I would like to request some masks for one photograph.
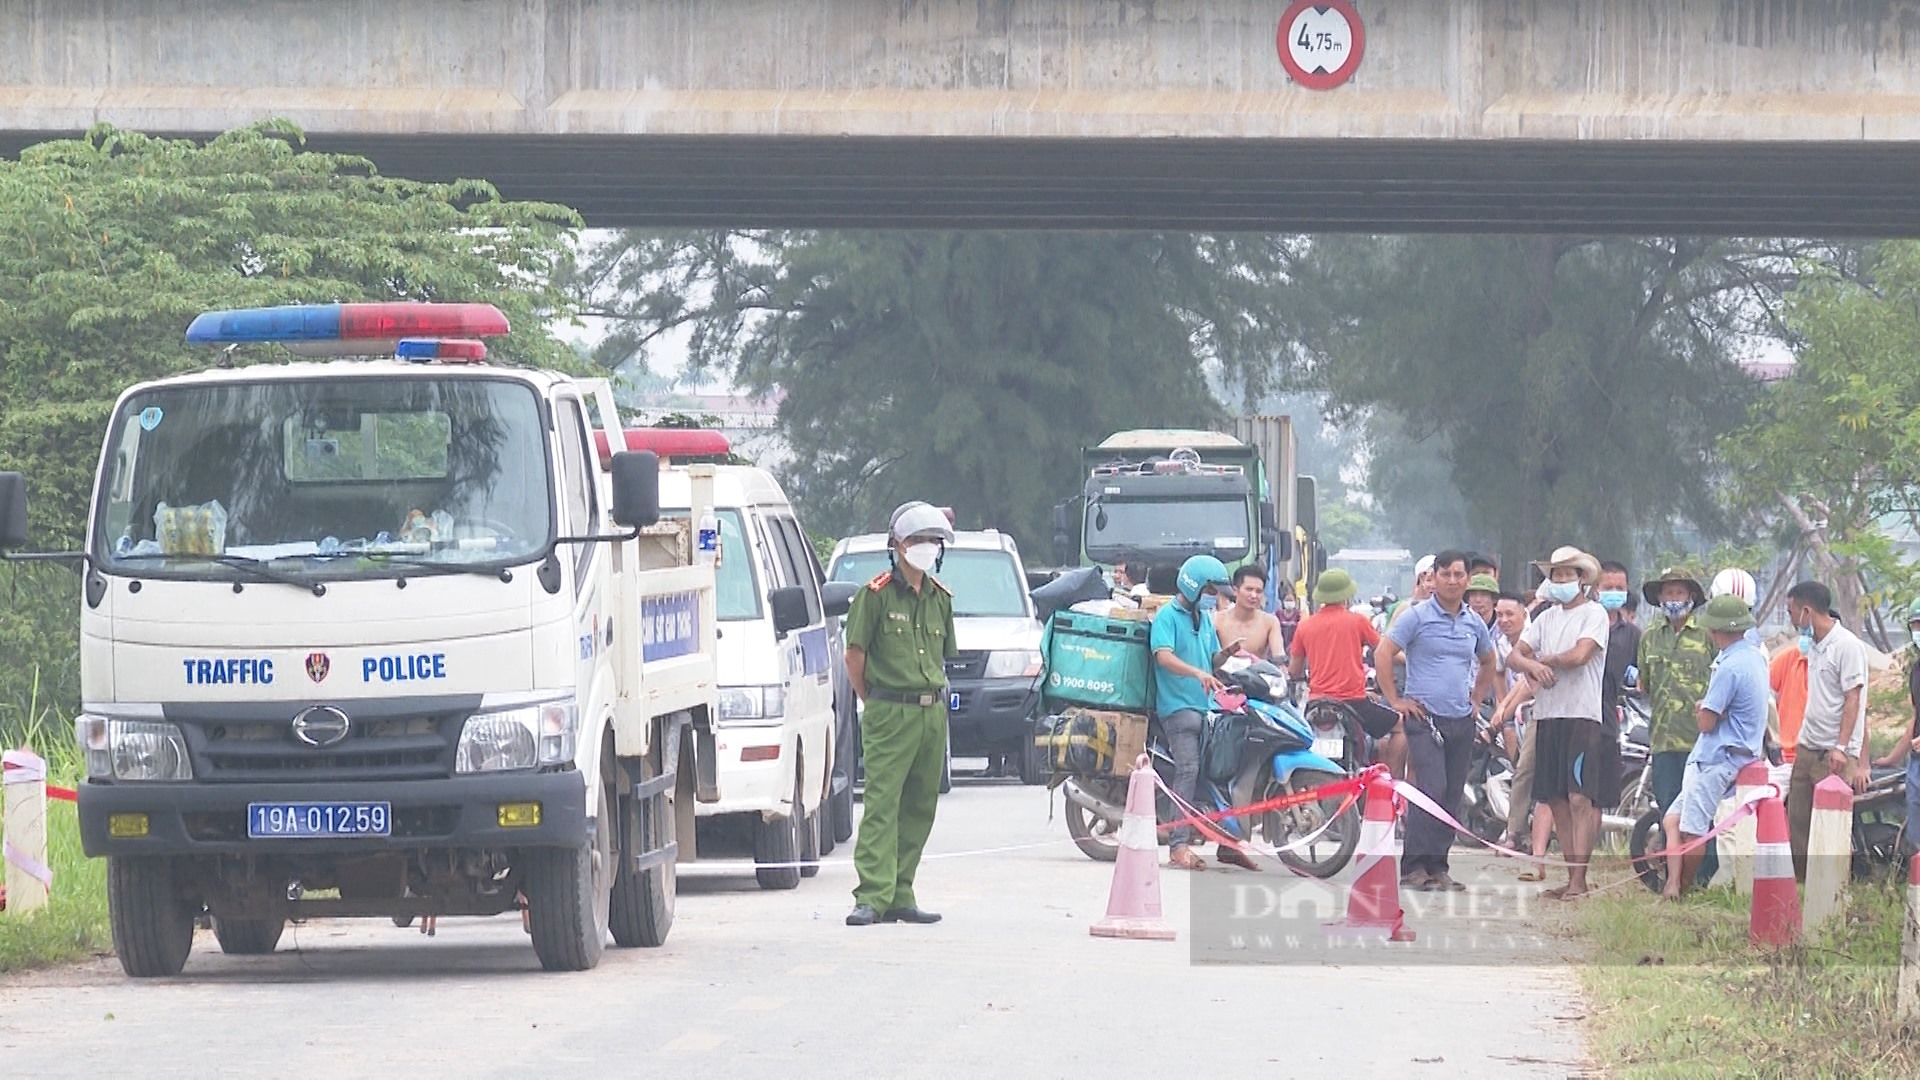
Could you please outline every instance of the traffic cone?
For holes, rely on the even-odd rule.
[[[1784,802],[1775,787],[1773,793],[1759,802],[1757,810],[1757,834],[1754,852],[1753,894],[1750,917],[1750,941],[1756,945],[1784,946],[1797,941],[1801,924],[1799,896],[1794,874]]]
[[[1090,935],[1098,937],[1171,941],[1177,936],[1162,917],[1158,872],[1158,847],[1155,802],[1155,775],[1146,756],[1141,755],[1130,777],[1127,800],[1117,837],[1118,849],[1106,917],[1090,926]]]
[[[1416,933],[1405,926],[1399,895],[1399,869],[1400,844],[1395,834],[1394,792],[1391,779],[1383,770],[1374,774],[1368,782],[1364,814],[1355,856],[1360,871],[1350,890],[1346,917],[1343,922],[1329,925],[1328,930],[1341,932],[1384,933],[1389,941],[1414,941]]]

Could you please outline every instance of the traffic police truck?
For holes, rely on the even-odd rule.
[[[485,365],[483,339],[509,329],[491,304],[333,304],[206,313],[192,322],[189,341],[239,346],[274,342],[300,355],[382,358],[231,366],[138,385],[122,394],[109,423],[83,551],[58,555],[80,563],[83,703],[75,727],[86,765],[78,807],[85,852],[106,859],[114,947],[130,976],[180,973],[203,914],[227,954],[272,952],[288,920],[337,915],[412,919],[519,912],[539,960],[549,971],[593,968],[609,932],[618,946],[660,946],[673,922],[677,852],[692,834],[698,737],[716,715],[714,574],[676,522],[657,522],[660,467],[655,454],[623,452],[598,468],[591,415],[610,446],[624,445],[609,385],[548,372]],[[22,477],[0,473],[0,549],[24,545],[26,510]],[[710,504],[711,480],[694,476],[695,507]]]

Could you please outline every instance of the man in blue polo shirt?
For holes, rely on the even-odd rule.
[[[1238,640],[1222,646],[1212,619],[1200,606],[1205,596],[1222,593],[1230,584],[1225,566],[1214,556],[1195,555],[1182,564],[1177,581],[1178,597],[1157,611],[1150,630],[1150,646],[1156,662],[1155,695],[1159,723],[1175,766],[1171,786],[1183,798],[1197,806],[1203,735],[1213,693],[1224,687],[1213,671],[1241,645]],[[1182,825],[1169,836],[1171,867],[1198,871],[1207,865],[1191,848],[1200,838],[1194,826]],[[1258,866],[1237,851],[1222,844],[1218,850],[1222,862],[1258,870]]]
[[[1404,690],[1384,676],[1379,682],[1385,702],[1403,717],[1412,783],[1456,820],[1475,738],[1477,705],[1491,695],[1498,675],[1491,635],[1486,622],[1463,603],[1469,578],[1465,553],[1451,549],[1433,556],[1431,597],[1413,605],[1393,623],[1376,649],[1375,670],[1390,673],[1401,656],[1405,661]],[[1409,809],[1402,865],[1401,886],[1429,891],[1466,889],[1449,875],[1449,855],[1455,834],[1450,827],[1417,807]]]
[[[1716,596],[1695,618],[1720,651],[1697,713],[1698,738],[1687,758],[1681,790],[1665,816],[1668,873],[1664,896],[1673,900],[1692,884],[1706,853],[1703,846],[1679,855],[1683,843],[1711,830],[1716,808],[1733,790],[1739,770],[1762,753],[1770,689],[1768,661],[1746,633],[1756,625],[1749,606],[1735,595]]]

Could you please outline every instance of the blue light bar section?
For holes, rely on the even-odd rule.
[[[187,343],[202,344],[338,340],[340,336],[342,305],[302,305],[206,312],[197,316],[186,331]]]

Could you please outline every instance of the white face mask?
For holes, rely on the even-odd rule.
[[[924,542],[906,546],[904,554],[906,562],[914,568],[923,572],[931,571],[938,560],[940,545],[932,542]]]

